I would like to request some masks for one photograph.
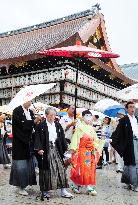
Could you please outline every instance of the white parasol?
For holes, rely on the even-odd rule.
[[[57,84],[53,83],[49,83],[51,84],[43,84],[33,85],[27,86],[21,89],[11,101],[8,106],[8,111],[11,111],[20,105],[22,105],[27,102],[32,100],[36,97],[44,93],[55,86]]]
[[[110,99],[103,99],[99,101],[95,104],[94,109],[95,110],[102,112],[104,112],[108,107],[115,106],[120,106],[121,104],[114,100]]]
[[[119,91],[117,93],[117,97],[121,99],[126,101],[131,100],[138,100],[138,83],[136,84],[135,84]]]

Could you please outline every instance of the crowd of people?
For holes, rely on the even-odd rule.
[[[25,188],[29,185],[31,186],[37,184],[35,168],[39,168],[39,184],[41,192],[45,198],[50,198],[49,190],[54,190],[61,189],[60,193],[61,197],[69,198],[73,198],[73,192],[76,194],[81,194],[81,188],[85,187],[86,194],[97,195],[96,188],[96,170],[101,169],[105,166],[110,166],[111,163],[116,163],[116,173],[122,173],[121,182],[126,184],[128,188],[134,191],[138,191],[138,122],[135,116],[135,104],[130,101],[126,103],[127,114],[121,110],[117,112],[117,117],[114,121],[106,115],[103,120],[100,120],[98,115],[94,115],[88,110],[83,111],[79,119],[74,119],[74,115],[75,107],[72,105],[68,107],[67,114],[60,118],[57,118],[57,110],[53,107],[47,107],[45,111],[45,116],[41,116],[38,112],[37,116],[30,108],[32,102],[29,101],[14,109],[12,115],[12,119],[6,118],[6,114],[0,113],[0,163],[6,168],[11,168],[9,184],[17,187],[17,192],[21,195],[27,196],[28,194]],[[70,174],[69,178],[67,177],[67,169],[70,169]],[[69,189],[69,179],[71,180],[70,188],[72,191],[71,193]],[[12,146],[12,154],[11,152],[11,144]],[[12,155],[12,159],[8,156]]]

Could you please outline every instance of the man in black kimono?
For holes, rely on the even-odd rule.
[[[135,112],[135,104],[132,102],[128,102],[126,105],[126,107],[128,114],[121,119],[120,118],[119,123],[115,131],[112,135],[112,140],[111,144],[121,157],[123,157],[124,163],[124,168],[122,176],[121,182],[127,184],[129,188],[130,188],[135,191],[138,191],[138,122],[136,117],[134,116]]]
[[[24,189],[29,185],[35,185],[36,183],[35,168],[34,170],[33,156],[31,155],[32,149],[31,151],[32,145],[32,137],[34,125],[38,123],[39,122],[41,118],[39,116],[35,119],[34,120],[34,115],[32,111],[28,108],[31,106],[31,101],[30,101],[14,109],[12,119],[12,131],[13,135],[12,150],[12,164],[10,176],[10,184],[19,187],[18,193],[22,195],[27,196],[28,194],[26,190]]]
[[[39,170],[39,178],[40,190],[43,191],[44,189],[44,196],[49,198],[50,196],[48,192],[50,190],[55,190],[59,188],[61,189],[61,197],[71,198],[72,194],[66,191],[66,189],[68,186],[66,175],[66,172],[64,164],[64,154],[67,150],[67,144],[62,126],[57,122],[55,122],[56,112],[54,108],[50,107],[48,108],[47,108],[45,112],[46,116],[46,120],[45,120],[39,124],[36,128],[35,145],[35,149],[37,153],[38,164]],[[43,159],[42,161],[42,157],[43,155]]]

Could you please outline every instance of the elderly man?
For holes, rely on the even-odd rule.
[[[138,192],[138,122],[136,117],[134,116],[135,112],[135,104],[132,102],[128,102],[126,105],[126,107],[128,114],[119,120],[119,123],[115,131],[112,135],[112,140],[111,144],[123,159],[124,161],[124,170],[123,170],[121,182],[127,184],[128,186],[128,188],[130,188],[133,190]]]
[[[56,112],[55,108],[50,107],[46,109],[45,113],[47,118],[36,127],[35,148],[37,152],[38,165],[39,169],[39,179],[40,189],[43,193],[44,190],[44,196],[45,198],[49,198],[50,196],[48,192],[50,190],[55,190],[59,188],[61,189],[61,197],[71,198],[73,194],[68,193],[65,188],[69,187],[68,186],[66,175],[66,171],[64,165],[64,153],[66,152],[67,148],[67,144],[65,138],[63,129],[61,125],[57,122],[55,122]],[[43,155],[43,160],[42,158]]]
[[[12,119],[12,130],[13,134],[12,155],[12,164],[10,176],[10,185],[13,185],[19,187],[18,193],[22,195],[27,196],[28,194],[26,190],[24,189],[29,185],[35,185],[36,183],[35,169],[34,168],[33,157],[31,154],[31,148],[32,136],[34,125],[38,123],[41,119],[39,116],[35,119],[34,120],[34,115],[32,111],[28,108],[31,106],[31,101],[29,101],[18,107],[14,109]]]

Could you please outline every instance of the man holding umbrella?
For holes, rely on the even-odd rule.
[[[10,176],[10,185],[16,186],[19,187],[18,193],[22,195],[27,196],[28,194],[26,190],[24,189],[29,185],[35,185],[36,183],[35,168],[34,169],[33,157],[31,154],[31,147],[32,137],[34,125],[39,123],[41,119],[40,115],[39,117],[38,115],[36,119],[34,119],[34,115],[32,111],[28,108],[31,106],[31,101],[29,101],[20,106],[19,106],[13,110],[12,123],[13,138],[12,157],[12,164]]]
[[[28,194],[25,189],[28,185],[35,185],[36,183],[35,171],[34,167],[33,156],[33,152],[32,154],[34,144],[33,139],[33,132],[35,125],[40,123],[41,119],[42,118],[38,115],[34,120],[34,116],[33,111],[32,112],[29,108],[31,105],[31,101],[36,97],[42,94],[48,90],[54,87],[55,83],[51,83],[47,84],[30,85],[22,88],[11,101],[8,106],[7,110],[13,110],[12,123],[13,141],[12,158],[13,158],[10,177],[10,184],[19,187],[19,189],[18,193],[22,195],[28,195]]]

